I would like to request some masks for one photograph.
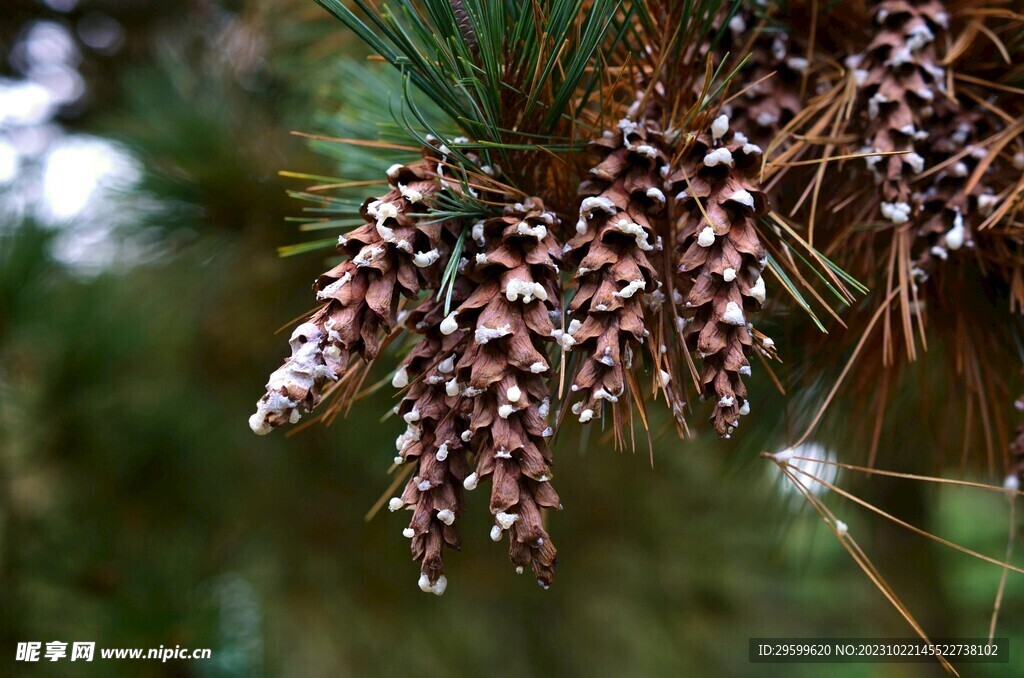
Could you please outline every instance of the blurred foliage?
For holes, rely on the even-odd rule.
[[[387,159],[363,154],[315,155],[287,132],[295,129],[364,136],[358,112],[372,100],[371,69],[352,65],[359,48],[308,2],[190,2],[174,13],[162,2],[80,2],[74,13],[102,9],[121,20],[128,35],[123,55],[88,64],[91,103],[64,116],[62,124],[119,140],[129,147],[146,169],[134,199],[158,204],[133,227],[151,234],[158,256],[85,276],[52,257],[55,230],[28,220],[0,225],[0,664],[17,675],[174,676],[581,675],[936,676],[936,667],[924,665],[777,666],[748,664],[747,639],[753,636],[910,636],[910,631],[814,516],[777,485],[775,469],[756,457],[758,449],[793,437],[787,419],[769,420],[741,446],[703,438],[681,445],[669,437],[657,440],[652,454],[616,454],[598,432],[584,442],[564,434],[558,445],[564,511],[553,525],[562,555],[557,586],[546,592],[513,574],[500,548],[489,548],[484,510],[467,512],[467,551],[451,559],[449,592],[441,599],[419,593],[398,520],[363,517],[386,486],[396,423],[375,418],[392,404],[387,394],[375,394],[333,427],[256,439],[245,424],[267,369],[281,357],[274,331],[311,301],[306,287],[322,255],[279,260],[273,248],[297,239],[285,217],[299,213],[277,169],[353,177],[359,161],[387,166]],[[1000,574],[997,568],[904,532],[846,501],[831,502],[932,634],[984,636]],[[1006,541],[1007,501],[974,490],[924,488],[906,481],[884,483],[842,474],[839,480],[912,521],[978,551],[1001,557]],[[211,647],[212,661],[138,661],[13,665],[15,644],[27,640],[95,640],[100,647]],[[1024,578],[1010,574],[998,635],[1024,635]],[[38,4],[22,2],[3,22],[4,37],[39,16],[71,22]],[[907,427],[883,437],[893,447],[928,444],[926,428]],[[1002,668],[972,668],[966,675],[1007,675]],[[754,403],[779,397],[765,392]]]

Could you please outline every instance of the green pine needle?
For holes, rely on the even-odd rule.
[[[336,246],[338,242],[337,238],[319,240],[293,244],[279,247],[277,251],[280,256],[285,257],[297,255],[324,249],[332,248]]]
[[[405,74],[412,86],[437,105],[466,136],[501,151],[519,135],[553,136],[561,127],[577,118],[600,76],[595,57],[618,25],[620,32],[624,24],[615,20],[621,6],[617,0],[596,0],[584,10],[584,0],[551,0],[529,3],[506,0],[464,0],[461,4],[472,27],[473,42],[461,30],[448,0],[393,0],[379,9],[364,0],[354,0],[365,20],[339,0],[316,1],[350,28],[378,54]],[[403,102],[413,108],[418,105],[407,95]],[[510,98],[509,92],[521,93]]]

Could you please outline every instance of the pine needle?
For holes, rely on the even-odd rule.
[[[784,475],[819,515],[837,539],[871,581],[907,622],[919,637],[931,646],[938,660],[945,670],[953,675],[960,676],[932,643],[923,629],[886,581],[849,532],[848,528],[792,472],[793,467],[779,460],[773,455],[762,451],[761,457],[774,461]]]
[[[899,291],[895,289],[887,298],[883,304],[878,307],[841,373],[837,379],[825,400],[810,424],[799,439],[790,447],[796,447],[805,442],[819,422],[859,355],[878,320],[887,309],[889,305]]]
[[[1009,570],[1003,569],[1001,574],[999,583],[993,606],[993,611],[990,622],[988,642],[992,643],[994,637],[1008,576]],[[1010,497],[1010,504],[1009,530],[1007,538],[1007,545],[1004,559],[1008,562],[1012,556],[1015,542],[1017,525],[1016,514],[1016,509],[1017,503],[1014,497]]]
[[[842,489],[825,479],[821,478],[799,466],[789,466],[794,470],[843,497],[881,516],[902,527],[945,546],[990,563],[1024,575],[1024,568],[1020,568],[1009,563],[996,559],[942,538],[905,521]]]
[[[869,474],[875,475],[942,484],[947,484],[996,492],[1008,495],[1012,498],[1016,496],[1024,496],[1024,491],[1010,489],[1003,486],[969,481],[882,470],[876,468],[859,466],[831,460],[805,457],[795,455],[791,458]]]

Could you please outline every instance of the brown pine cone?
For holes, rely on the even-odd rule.
[[[789,33],[758,17],[752,7],[745,6],[731,18],[726,36],[727,44],[718,46],[717,51],[746,57],[751,31],[758,29],[749,48],[749,57],[736,79],[738,89],[745,90],[738,98],[723,107],[722,112],[729,115],[734,127],[749,133],[751,142],[767,145],[778,137],[779,132],[803,109],[804,103],[801,92],[804,75],[808,68],[808,60],[795,49]]]
[[[540,584],[545,587],[552,583],[557,551],[542,524],[541,508],[560,508],[558,497],[550,483],[552,455],[547,442],[553,431],[547,422],[551,399],[548,383],[552,371],[546,351],[555,341],[555,319],[560,317],[559,245],[552,232],[560,222],[537,198],[507,208],[504,215],[477,224],[472,235],[483,250],[467,265],[466,276],[476,286],[470,297],[440,324],[441,333],[470,332],[469,345],[455,367],[462,394],[471,400],[470,425],[461,438],[470,444],[476,460],[475,471],[465,478],[464,487],[472,491],[481,480],[493,476],[490,509],[495,521],[490,535],[496,542],[509,532],[509,556],[519,572],[529,565]]]
[[[943,168],[928,178],[919,198],[921,211],[918,221],[917,235],[923,250],[915,262],[918,279],[926,279],[937,261],[945,261],[951,252],[964,247],[971,248],[975,246],[975,236],[985,238],[978,228],[999,204],[1000,199],[989,181],[1001,168],[998,159],[987,168],[981,180],[967,193],[967,184],[979,162],[987,156],[988,150],[979,144],[993,132],[988,116],[979,112],[965,110],[957,101],[945,99],[935,107],[940,111],[926,147],[928,165],[946,164]],[[962,156],[954,162],[948,163],[955,156]]]
[[[763,157],[760,147],[745,141],[745,136],[733,132],[725,115],[716,119],[709,134],[700,135],[689,150],[681,169],[670,176],[669,181],[679,215],[677,248],[679,253],[678,278],[683,297],[675,301],[683,307],[677,310],[682,318],[681,329],[689,348],[702,360],[701,396],[715,402],[711,420],[719,436],[728,438],[738,423],[739,417],[750,410],[742,377],[750,374],[749,356],[755,344],[747,317],[761,308],[765,298],[765,286],[761,273],[766,263],[766,255],[755,229],[755,220],[768,212],[768,200],[755,181]],[[770,351],[772,340],[765,340],[763,347]]]
[[[657,273],[648,255],[662,249],[662,238],[656,234],[663,229],[666,199],[662,190],[664,169],[668,166],[661,133],[652,122],[634,122],[626,118],[619,123],[619,133],[608,133],[591,145],[603,158],[590,172],[590,179],[581,186],[582,201],[575,235],[566,247],[566,264],[574,269],[578,287],[569,309],[570,325],[560,339],[564,347],[584,354],[570,389],[581,398],[571,408],[582,424],[602,416],[605,401],[614,405],[625,395],[625,371],[630,369],[649,335],[643,302],[645,295],[661,295]]]
[[[468,473],[467,446],[461,435],[468,425],[468,401],[462,397],[454,368],[468,345],[469,334],[465,329],[446,334],[441,332],[440,325],[445,316],[443,299],[431,298],[411,313],[404,323],[410,330],[424,335],[395,372],[392,384],[398,388],[410,387],[397,411],[407,423],[407,429],[396,441],[396,464],[413,463],[417,465],[400,498],[392,498],[388,507],[392,512],[405,507],[413,512],[410,523],[402,534],[410,539],[413,558],[421,564],[420,589],[441,595],[447,586],[443,564],[443,547],[459,550],[461,542],[456,521],[463,509],[463,483]],[[451,301],[458,303],[467,298],[471,285],[463,276],[456,280]]]
[[[980,144],[999,126],[1005,124],[984,111],[966,108],[959,99],[946,94],[946,71],[942,64],[938,46],[948,34],[949,17],[941,0],[884,0],[875,6],[873,17],[880,30],[864,53],[848,60],[859,83],[859,125],[866,141],[863,151],[905,151],[903,155],[869,156],[865,160],[882,189],[881,215],[897,227],[910,222],[914,230],[914,275],[920,281],[926,280],[939,262],[946,260],[953,251],[974,247],[978,229],[999,202],[997,191],[991,184],[1000,163],[989,164],[983,179],[967,191],[968,180],[988,151]],[[914,177],[937,165],[942,168],[920,179]]]
[[[846,59],[858,84],[856,127],[864,140],[863,153],[883,152],[887,153],[904,152],[897,155],[870,155],[864,159],[882,190],[880,210],[883,219],[897,226],[911,222],[921,211],[912,183],[914,178],[925,170],[930,135],[937,118],[936,111],[939,100],[945,97],[945,71],[940,64],[935,38],[948,28],[948,16],[940,0],[884,0],[876,5],[872,15],[879,29],[864,53]],[[952,234],[947,245],[952,249],[960,248],[964,241],[961,230]]]
[[[401,296],[412,298],[425,286],[435,284],[440,272],[436,263],[451,246],[451,226],[414,216],[442,188],[433,170],[438,161],[429,157],[407,166],[396,165],[388,170],[389,192],[380,198],[366,201],[360,211],[368,223],[339,238],[338,252],[348,256],[343,262],[319,277],[314,286],[318,300],[326,302],[293,332],[290,341],[292,355],[268,380],[266,394],[260,399],[249,423],[253,431],[262,435],[283,424],[297,422],[303,413],[311,411],[321,400],[324,389],[344,376],[354,355],[369,361],[375,357],[382,341],[394,325]]]

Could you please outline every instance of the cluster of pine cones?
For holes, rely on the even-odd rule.
[[[873,289],[855,313],[868,317],[878,308],[912,323],[901,328],[909,345],[926,312],[965,276],[984,281],[1000,304],[1022,305],[1024,150],[1022,92],[1000,81],[999,52],[986,35],[1007,39],[1014,13],[979,13],[971,2],[949,7],[939,0],[886,0],[875,3],[848,2],[832,16],[814,16],[797,2],[787,14],[766,14],[757,2],[721,18],[720,40],[686,47],[680,54],[696,64],[749,54],[726,89],[712,102],[703,81],[668,82],[679,69],[654,68],[657,46],[648,49],[650,59],[621,59],[628,71],[594,117],[610,128],[589,142],[589,156],[569,188],[536,181],[531,193],[515,194],[507,185],[530,186],[524,171],[457,162],[449,146],[473,141],[428,139],[420,159],[387,170],[388,191],[362,204],[364,225],[339,237],[340,262],[314,284],[318,308],[291,334],[291,356],[271,377],[249,425],[260,435],[297,420],[330,396],[344,402],[359,391],[370,362],[390,343],[411,336],[411,347],[393,374],[392,385],[403,394],[395,413],[404,420],[393,461],[409,480],[387,507],[410,512],[404,534],[420,567],[420,589],[443,594],[445,549],[458,549],[465,492],[490,484],[491,540],[508,540],[509,557],[518,573],[529,569],[544,588],[552,582],[557,556],[543,513],[562,507],[552,483],[552,437],[564,420],[608,428],[623,447],[662,399],[682,436],[688,434],[687,412],[706,410],[717,436],[729,439],[752,409],[745,382],[777,354],[775,342],[755,327],[769,293],[783,298],[769,261],[782,256],[779,213],[840,267]],[[437,218],[430,210],[444,195],[498,206],[481,219]],[[678,111],[682,99],[697,113],[684,122]]]

